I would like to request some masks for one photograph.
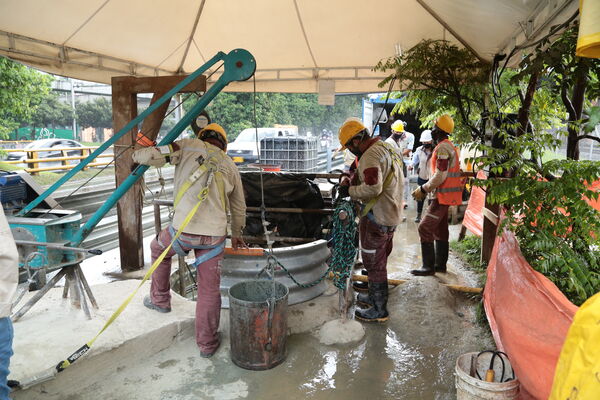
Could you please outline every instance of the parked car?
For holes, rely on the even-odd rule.
[[[73,140],[56,138],[54,139],[46,139],[34,141],[28,144],[23,148],[24,152],[14,152],[8,153],[7,160],[10,161],[18,160],[23,161],[27,159],[27,150],[44,149],[50,149],[55,148],[60,149],[69,148],[73,148],[73,150],[68,150],[65,155],[69,157],[76,156],[81,156],[84,152],[81,150],[77,150],[77,148],[85,147],[82,144]],[[44,151],[38,152],[38,158],[52,158],[63,157],[61,150],[51,151]],[[78,163],[80,160],[69,160],[70,164]]]

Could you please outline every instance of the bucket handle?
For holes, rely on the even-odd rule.
[[[508,378],[504,381],[504,377],[506,370],[506,366],[503,358],[501,357],[504,356],[508,361],[509,359],[507,354],[501,351],[486,350],[477,354],[472,360],[471,370],[474,370],[476,375],[479,380],[484,380],[480,375],[476,368],[478,357],[485,353],[492,353],[492,355],[488,369],[488,374],[490,370],[493,374],[494,361],[497,356],[500,360],[502,365],[502,371],[500,379],[501,383],[510,381],[515,379],[514,368],[511,367],[512,373],[512,378]],[[486,379],[488,376],[486,373]]]

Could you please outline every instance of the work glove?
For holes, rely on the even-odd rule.
[[[349,186],[348,184],[344,184],[345,182],[344,180],[340,186],[339,185],[338,192],[338,197],[343,198],[349,197]]]
[[[427,192],[421,187],[423,186],[418,186],[411,194],[413,198],[417,201],[421,201],[425,200],[427,196]]]

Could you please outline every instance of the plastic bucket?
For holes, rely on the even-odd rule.
[[[457,360],[455,370],[455,381],[457,393],[457,400],[464,400],[483,399],[487,400],[510,399],[516,399],[519,395],[519,383],[517,378],[507,382],[486,382],[470,375],[471,367],[473,361],[478,353],[474,352],[461,355]],[[474,366],[482,377],[485,377],[485,373],[488,368],[492,354],[488,353],[484,353],[477,358],[477,365]],[[497,380],[501,379],[502,367],[500,362],[495,362],[494,367],[495,375]],[[512,377],[512,367],[507,359],[503,359],[506,364],[504,378]]]
[[[280,172],[281,170],[281,165],[269,164],[254,163],[247,166],[252,167],[253,167],[262,169],[263,171],[270,172]]]
[[[237,365],[245,369],[256,370],[263,370],[273,368],[285,360],[286,356],[288,288],[278,281],[257,280],[250,280],[237,283],[229,289],[231,359]],[[271,320],[271,325],[269,330],[269,301],[274,301]]]

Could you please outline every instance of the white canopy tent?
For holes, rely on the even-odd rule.
[[[192,72],[218,52],[241,48],[249,50],[257,60],[257,91],[317,92],[321,81],[333,81],[337,93],[350,93],[381,91],[377,85],[385,74],[371,70],[380,59],[392,56],[411,47],[423,39],[446,39],[470,49],[481,59],[491,60],[496,53],[507,53],[516,45],[533,42],[555,24],[563,22],[577,11],[578,1],[573,0],[199,0],[4,0],[0,2],[0,54],[47,72],[87,80],[108,83],[113,75],[158,76]],[[230,85],[227,90],[244,91],[252,90],[252,81]],[[218,72],[210,77],[209,83],[218,78]]]

